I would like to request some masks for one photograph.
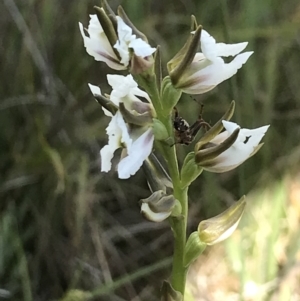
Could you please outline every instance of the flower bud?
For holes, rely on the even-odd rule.
[[[151,125],[152,123],[152,118],[153,118],[151,110],[151,105],[149,104],[147,104],[149,108],[148,111],[146,111],[140,114],[135,111],[131,111],[126,108],[123,102],[119,104],[119,109],[126,123],[134,125],[141,126]],[[143,103],[142,103],[143,105],[145,104]]]
[[[186,244],[185,249],[184,262],[184,266],[187,267],[195,260],[196,260],[199,255],[204,251],[206,247],[206,243],[202,242],[200,239],[197,231],[194,231],[189,237]]]
[[[164,220],[170,216],[174,207],[176,203],[176,200],[173,195],[165,195],[163,191],[155,191],[149,198],[141,200],[141,211],[144,216],[149,220],[155,222],[160,222]]]
[[[222,213],[214,217],[207,220],[201,221],[198,227],[198,233],[200,240],[208,245],[213,245],[228,238],[236,229],[244,211],[246,203],[244,195],[239,201],[234,204]]]
[[[144,172],[146,176],[149,188],[150,188],[151,192],[159,191],[160,190],[164,192],[164,193],[171,192],[173,189],[173,185],[171,180],[168,174],[159,161],[156,156],[152,153],[144,162],[143,167]]]

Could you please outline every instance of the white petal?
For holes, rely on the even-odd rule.
[[[129,42],[135,38],[135,35],[132,35],[132,30],[123,20],[120,16],[116,16],[117,22],[117,26],[118,36],[119,40]]]
[[[170,216],[171,212],[164,212],[156,213],[152,211],[147,203],[142,203],[141,207],[141,211],[145,216],[148,220],[155,222],[160,222],[164,220]]]
[[[212,166],[208,166],[203,168],[212,172],[221,172],[228,171],[240,165],[246,160],[251,157],[261,140],[265,134],[269,126],[264,126],[253,130],[245,129],[240,130],[239,136],[235,142],[231,147],[221,154],[216,158],[212,160],[213,162]],[[228,133],[230,133],[238,126],[234,123],[226,121],[223,121],[223,124]]]
[[[125,122],[123,118],[123,117],[119,111],[116,113],[117,117],[117,124],[121,132],[121,141],[127,149],[130,149],[132,146],[132,139],[129,133],[127,124]]]
[[[114,155],[115,150],[119,148],[120,147],[115,148],[114,149],[112,145],[106,145],[100,150],[101,164],[101,171],[103,172],[107,172],[111,170],[111,161]]]
[[[117,114],[113,116],[106,130],[107,133],[109,137],[108,145],[104,146],[101,150],[100,152],[101,158],[101,171],[106,172],[108,172],[111,168],[111,161],[113,157],[115,150],[121,147],[121,142],[122,132],[118,124],[118,118]]]
[[[203,30],[201,32],[201,36],[200,40],[201,44],[201,48],[203,53],[206,58],[212,61],[214,61],[216,57],[220,57],[222,56],[226,57],[230,56],[234,56],[236,55],[246,48],[248,42],[246,42],[234,44],[216,43],[216,41],[207,31]]]
[[[210,141],[210,143],[216,144],[220,144],[221,143],[226,139],[233,133],[235,129],[239,128],[241,127],[237,124],[233,122],[228,122],[230,121],[223,120],[222,122],[225,129],[226,130],[219,134]]]
[[[115,104],[119,104],[119,102],[123,102],[129,104],[134,101],[140,101],[136,96],[144,97],[146,99],[150,102],[150,98],[148,94],[144,91],[138,88],[138,85],[133,78],[131,74],[126,76],[118,75],[107,75],[108,83],[112,86],[113,90],[110,96],[111,102],[112,100]]]
[[[136,55],[144,58],[151,55],[152,54],[156,51],[156,48],[152,48],[148,43],[139,38],[134,40],[129,43],[129,47],[133,49]]]
[[[101,93],[101,89],[97,86],[90,84],[88,84],[89,87],[91,91],[94,96],[98,95],[102,95]]]
[[[236,56],[231,62],[227,64],[220,58],[216,58],[212,64],[200,70],[185,80],[194,82],[194,84],[189,86],[190,87],[182,88],[184,92],[192,94],[201,94],[206,92],[212,89],[217,85],[236,74],[237,72],[246,62],[253,52],[246,52]]]
[[[154,136],[151,127],[146,132],[133,142],[131,147],[128,151],[128,156],[121,160],[118,166],[118,173],[120,179],[126,179],[135,174],[139,169],[143,163],[143,162],[150,154],[152,150],[153,146]]]
[[[217,56],[216,40],[206,31],[204,30],[202,30],[200,39],[201,47],[202,52],[206,58],[212,61],[214,61]]]
[[[132,140],[129,135],[127,125],[126,125],[120,112],[118,111],[112,118],[106,130],[109,137],[108,144],[102,148],[100,152],[101,156],[101,171],[108,172],[111,168],[111,160],[113,157],[115,150],[121,147],[123,143],[131,147]]]
[[[217,85],[220,83],[236,74],[239,69],[246,63],[248,59],[252,54],[254,52],[246,52],[236,56],[231,62],[227,64],[223,64],[221,70],[213,75],[211,78],[204,82],[205,83],[214,83]]]
[[[129,42],[135,39],[135,35],[132,35],[132,29],[123,21],[121,17],[117,16],[117,22],[118,40],[114,46],[115,50],[116,48],[119,53],[121,58],[121,63],[122,63],[126,66],[128,66],[130,57],[128,46]]]
[[[134,53],[138,56],[142,57],[146,57],[152,54],[156,49],[151,47],[148,43],[144,41],[140,38],[136,38],[136,35],[132,34],[132,29],[123,21],[121,17],[117,16],[117,22],[118,40],[114,46],[114,47],[119,53],[121,58],[121,62],[126,66],[128,66],[130,58],[130,53],[129,48],[133,49]]]
[[[245,49],[248,44],[248,42],[244,42],[242,43],[232,44],[218,43],[216,44],[216,48],[217,56],[227,57],[230,56],[234,56],[238,54],[243,50]]]
[[[224,120],[223,119],[222,123],[225,129],[229,134],[229,135],[233,133],[237,128],[240,128],[240,126],[236,123],[230,121]]]
[[[129,65],[130,55],[127,43],[123,41],[119,41],[119,39],[114,46],[114,47],[118,52],[121,58],[121,61],[120,61],[123,65],[127,67]]]
[[[133,88],[137,87],[138,85],[134,80],[131,74],[127,75],[128,76],[118,75],[114,75],[108,74],[107,77],[108,82],[110,86],[111,86],[113,90],[117,91],[121,98],[122,97],[126,96],[130,91]]]

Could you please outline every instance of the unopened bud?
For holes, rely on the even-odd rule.
[[[131,111],[127,109],[126,108],[124,104],[125,103],[120,102],[119,105],[119,109],[125,121],[129,124],[131,124],[139,126],[143,126],[147,125],[152,124],[152,118],[153,118],[151,110],[149,105],[149,110],[144,112],[140,114],[137,114],[136,111]]]
[[[208,245],[212,245],[224,240],[230,236],[236,229],[244,211],[246,203],[244,195],[239,201],[234,204],[222,213],[214,217],[207,220],[201,221],[198,227],[198,233],[200,240]]]
[[[175,205],[176,201],[176,200],[173,195],[165,195],[163,191],[155,191],[149,198],[141,200],[141,211],[144,216],[149,220],[155,222],[160,222],[164,220],[170,216]]]
[[[147,179],[149,188],[150,188],[151,192],[162,190],[165,194],[171,192],[173,189],[173,185],[169,175],[168,174],[155,155],[153,153],[144,161],[143,168],[143,169]]]

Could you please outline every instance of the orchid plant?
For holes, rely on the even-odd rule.
[[[167,64],[168,75],[163,78],[159,46],[151,48],[146,36],[135,27],[120,6],[116,15],[104,0],[101,7],[95,7],[96,15],[91,15],[87,30],[80,22],[79,27],[87,53],[97,61],[105,62],[112,70],[125,70],[129,75],[107,74],[107,80],[111,88],[110,94],[103,93],[98,86],[89,84],[90,91],[102,108],[104,114],[111,118],[107,128],[108,144],[101,149],[101,172],[112,171],[112,160],[117,149],[122,148],[120,160],[116,168],[120,179],[127,179],[132,176],[140,169],[144,169],[151,195],[146,199],[141,200],[141,212],[145,218],[153,222],[168,221],[174,234],[174,248],[172,272],[169,282],[165,280],[162,290],[162,300],[184,300],[186,276],[189,266],[203,251],[207,245],[212,245],[225,239],[235,230],[242,216],[246,204],[244,196],[219,215],[200,222],[198,228],[187,237],[188,204],[188,191],[190,184],[198,178],[203,170],[210,172],[221,173],[234,169],[257,152],[262,145],[261,140],[268,129],[268,125],[255,129],[241,129],[239,125],[229,121],[233,115],[235,104],[233,100],[224,114],[213,126],[206,125],[204,135],[195,141],[194,151],[189,153],[180,167],[177,158],[177,151],[181,144],[191,144],[202,125],[201,120],[191,127],[183,118],[174,118],[174,108],[180,100],[182,93],[201,94],[211,90],[220,83],[234,75],[247,61],[254,52],[250,51],[241,53],[247,46],[247,42],[232,44],[217,43],[215,39],[198,24],[193,15],[191,19],[191,29],[185,44]],[[229,63],[225,63],[222,57],[234,57]],[[158,152],[163,161],[163,165],[157,158]],[[188,143],[184,143],[184,138],[188,135]]]

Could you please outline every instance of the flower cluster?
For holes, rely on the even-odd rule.
[[[127,179],[143,167],[152,193],[150,197],[141,200],[141,211],[147,219],[157,222],[182,215],[182,201],[177,199],[178,191],[183,190],[205,170],[210,172],[221,173],[234,169],[256,153],[262,145],[261,141],[269,126],[263,126],[256,129],[242,129],[236,123],[229,121],[234,113],[234,101],[222,118],[211,127],[201,119],[191,126],[176,113],[175,121],[172,113],[182,93],[195,94],[203,94],[213,89],[219,84],[233,76],[247,61],[253,52],[242,52],[247,46],[247,42],[233,44],[217,43],[215,39],[192,19],[192,28],[186,43],[167,64],[168,74],[163,80],[159,48],[151,47],[145,35],[136,29],[120,6],[116,16],[104,0],[102,8],[96,7],[96,14],[90,16],[90,22],[86,30],[80,22],[79,27],[87,53],[97,61],[105,62],[112,70],[128,70],[128,76],[107,74],[107,80],[112,90],[110,94],[102,93],[98,86],[89,84],[91,92],[102,107],[104,114],[111,119],[106,131],[109,143],[101,149],[101,171],[107,172],[112,169],[112,160],[117,149],[122,148],[121,157],[117,167],[119,179]],[[197,254],[204,244],[212,244],[225,238],[237,227],[246,203],[242,199],[222,214],[199,224],[196,242],[188,240],[186,254]],[[207,130],[195,144],[194,152],[188,153],[178,177],[174,171],[178,169],[178,165],[168,174],[153,154],[154,145],[168,164],[174,164],[171,158],[175,153],[171,151],[178,143],[187,144],[192,143],[203,124]],[[222,57],[234,57],[231,61],[226,63]],[[177,187],[173,187],[174,176]]]
[[[114,75],[107,75],[108,84],[112,87],[112,91],[109,97],[109,101],[113,104],[116,109],[115,114],[102,107],[104,114],[112,118],[106,130],[109,137],[108,145],[104,146],[100,151],[101,157],[101,171],[108,172],[111,168],[111,161],[117,148],[123,148],[121,159],[118,165],[118,172],[119,178],[124,179],[128,178],[136,173],[142,165],[144,160],[149,156],[152,151],[154,138],[153,131],[151,126],[153,117],[155,116],[155,112],[148,94],[138,88],[137,84],[133,79],[131,75],[126,76]],[[96,86],[89,84],[90,89],[96,99],[102,96],[100,88]],[[148,102],[146,103],[141,101],[138,97],[144,97]]]
[[[104,8],[98,8],[97,6],[95,15],[90,15],[90,21],[86,33],[81,23],[79,23],[80,32],[83,38],[85,48],[90,55],[94,57],[95,60],[104,62],[111,68],[115,70],[124,70],[130,67],[133,73],[140,72],[151,65],[151,56],[155,51],[157,49],[151,47],[147,42],[146,37],[137,31],[131,23],[131,27],[124,22],[129,19],[123,20],[120,16],[116,16],[111,14],[107,14]],[[120,14],[127,17],[121,9]]]

